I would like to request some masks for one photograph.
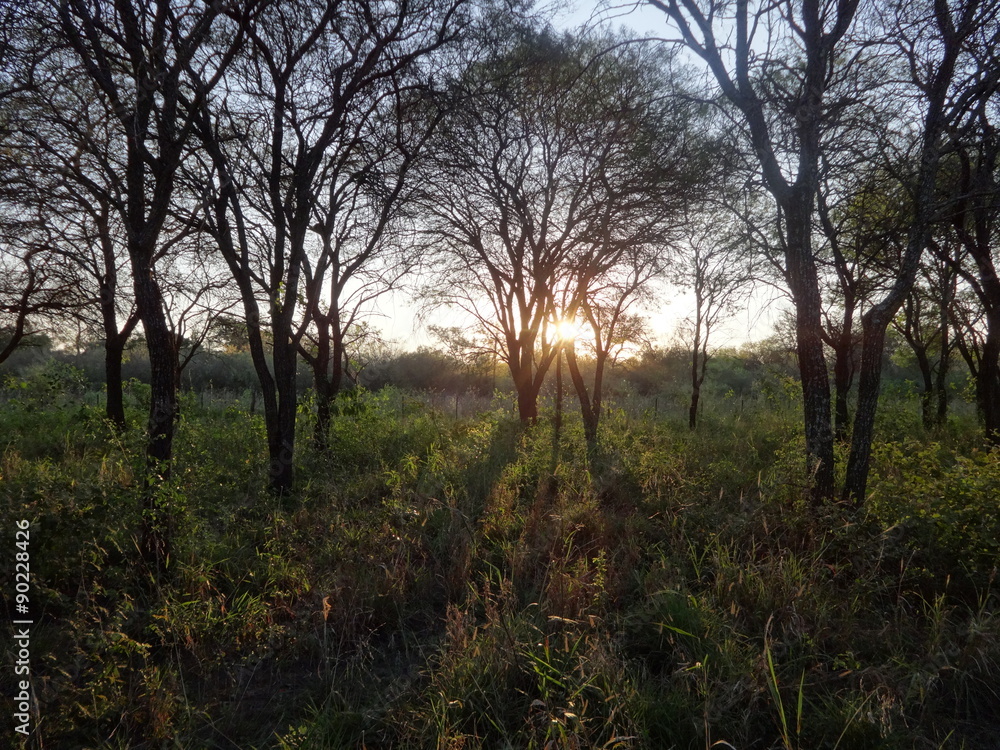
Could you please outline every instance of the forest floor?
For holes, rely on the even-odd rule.
[[[176,442],[174,471],[160,498],[171,519],[172,553],[165,577],[154,581],[136,565],[143,436],[139,428],[117,436],[85,399],[8,397],[0,409],[0,524],[5,538],[2,581],[13,581],[16,524],[30,521],[32,736],[22,745],[41,748],[762,748],[989,748],[1000,732],[1000,602],[996,578],[1000,547],[1000,451],[987,448],[972,416],[958,416],[936,433],[920,429],[915,400],[883,405],[868,501],[860,508],[810,502],[795,400],[774,399],[707,412],[697,432],[687,430],[683,408],[636,415],[613,407],[605,417],[597,447],[588,452],[578,418],[567,415],[561,435],[554,436],[550,414],[524,429],[500,399],[487,412],[462,418],[388,391],[347,399],[334,420],[328,454],[312,451],[308,410],[303,410],[296,492],[280,499],[268,495],[262,420],[239,404],[223,407],[185,400]],[[4,669],[0,687],[6,696],[17,692],[13,670]],[[130,405],[132,424],[142,424],[141,402]],[[16,738],[7,711],[0,732]],[[2,592],[12,620],[12,584]]]

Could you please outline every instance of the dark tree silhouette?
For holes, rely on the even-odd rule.
[[[831,399],[822,332],[822,301],[812,229],[826,124],[832,113],[845,104],[831,99],[831,88],[852,58],[842,53],[857,10],[859,0],[844,0],[833,5],[812,0],[799,3],[781,1],[752,7],[744,0],[733,4],[690,0],[650,0],[651,4],[663,11],[680,31],[684,44],[704,61],[725,98],[738,110],[749,146],[761,170],[764,183],[778,206],[784,256],[784,275],[794,303],[797,351],[802,384],[806,449],[810,471],[814,473],[814,499],[821,500],[834,495],[834,445],[830,414]]]
[[[235,5],[177,0],[158,3],[59,0],[52,3],[61,32],[123,143],[118,206],[125,235],[138,314],[143,326],[151,366],[151,395],[143,498],[144,524],[139,548],[146,563],[156,572],[163,573],[170,553],[170,511],[161,504],[159,488],[170,476],[174,427],[177,416],[177,366],[176,349],[166,315],[164,297],[155,265],[175,193],[177,173],[188,152],[196,113],[241,45],[240,23],[227,23],[226,12],[239,15],[256,5],[252,2]]]
[[[212,231],[241,293],[254,364],[262,386],[272,490],[283,494],[293,487],[297,398],[295,377],[299,352],[306,351],[320,396],[321,422],[327,422],[329,403],[341,375],[345,335],[356,318],[346,289],[352,280],[379,285],[378,271],[369,264],[388,244],[386,232],[396,218],[397,200],[405,190],[408,162],[419,150],[419,134],[407,127],[407,88],[421,85],[418,71],[434,53],[454,40],[464,22],[465,0],[425,0],[401,5],[300,0],[271,6],[249,29],[251,44],[226,81],[227,96],[203,108],[198,131],[208,156],[204,189]],[[261,343],[262,320],[258,295],[265,299],[271,337],[270,364]],[[313,348],[303,343],[307,332],[314,338]]]
[[[552,329],[563,319],[597,319],[598,291],[614,287],[610,274],[636,260],[642,263],[641,279],[648,279],[646,259],[666,249],[685,188],[693,186],[691,175],[700,165],[688,128],[691,112],[680,99],[672,99],[677,84],[662,53],[621,45],[617,38],[557,38],[546,32],[527,31],[507,40],[486,59],[475,61],[455,84],[454,96],[462,102],[438,131],[426,177],[425,203],[429,238],[435,253],[434,280],[427,288],[428,303],[462,309],[489,333],[513,377],[521,421],[535,421],[540,389],[562,346]],[[595,401],[581,392],[583,412],[593,414]],[[610,330],[602,335],[606,342],[615,338]]]

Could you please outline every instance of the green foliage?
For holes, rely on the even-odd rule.
[[[796,411],[779,379],[772,394],[706,411],[702,430],[691,433],[680,415],[610,405],[595,448],[587,448],[579,418],[568,413],[557,443],[547,409],[536,426],[522,427],[506,399],[473,418],[457,420],[410,393],[357,391],[337,400],[328,454],[312,451],[308,408],[303,411],[300,487],[291,499],[267,496],[263,422],[239,401],[225,408],[186,396],[178,429],[173,477],[162,493],[176,536],[166,579],[151,581],[136,558],[144,438],[139,430],[116,436],[96,408],[64,395],[48,401],[9,396],[0,417],[6,441],[0,454],[0,523],[9,530],[18,517],[32,521],[33,674],[48,744],[79,747],[147,746],[293,748],[555,748],[736,747],[831,748],[977,746],[991,734],[1000,703],[993,676],[1000,668],[1000,612],[995,592],[1000,456],[957,427],[928,438],[919,432],[877,447],[869,504],[862,510],[811,506]],[[912,404],[889,402],[883,431],[900,430]],[[139,409],[142,385],[129,387]]]
[[[77,399],[86,392],[88,384],[86,376],[80,369],[56,359],[50,358],[27,369],[22,379],[8,378],[4,384],[5,395],[25,405],[36,406],[49,406],[59,403],[66,403]]]
[[[911,566],[933,575],[942,569],[957,577],[970,577],[978,584],[984,584],[983,576],[991,576],[1000,557],[1000,507],[985,500],[1000,497],[1000,449],[975,448],[967,455],[956,455],[954,451],[937,442],[924,443],[908,440],[901,443],[884,443],[874,451],[875,466],[871,491],[870,511],[891,531],[894,542],[907,551]]]

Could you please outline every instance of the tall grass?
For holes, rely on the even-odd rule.
[[[928,435],[900,418],[915,404],[890,404],[883,414],[885,437],[875,453],[871,498],[863,510],[810,505],[797,411],[788,394],[709,409],[696,433],[687,430],[681,409],[610,407],[595,451],[588,451],[578,418],[569,416],[557,441],[546,411],[536,426],[522,427],[502,400],[472,417],[388,390],[340,402],[326,454],[311,450],[308,414],[303,414],[298,493],[279,501],[267,495],[262,424],[242,406],[185,401],[169,498],[178,537],[168,579],[154,587],[136,580],[137,476],[143,437],[135,430],[118,438],[85,400],[10,398],[0,415],[6,442],[0,448],[2,528],[25,516],[32,521],[33,684],[41,716],[32,747],[335,748],[841,748],[990,747],[1000,713],[1000,617],[996,588],[1000,455],[957,426]]]

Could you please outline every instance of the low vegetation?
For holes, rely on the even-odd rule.
[[[391,388],[342,396],[335,403],[328,454],[303,449],[296,493],[278,499],[268,494],[262,418],[244,400],[182,400],[174,475],[161,493],[174,521],[174,547],[165,579],[144,578],[137,564],[138,496],[145,436],[139,429],[116,435],[92,394],[9,379],[0,411],[0,527],[10,531],[19,517],[31,520],[32,681],[39,711],[31,747],[118,748],[737,748],[989,748],[1000,734],[1000,606],[995,578],[1000,534],[1000,453],[985,444],[969,406],[958,404],[947,427],[924,432],[916,397],[885,398],[869,500],[862,509],[810,502],[794,384],[708,405],[697,433],[688,429],[685,402],[613,403],[589,452],[579,418],[569,408],[557,438],[549,406],[536,425],[522,428],[510,398],[498,393],[487,411],[467,417]],[[140,425],[147,394],[135,383],[127,392],[130,422]],[[11,695],[11,670],[3,671],[2,690]],[[312,426],[303,417],[301,440],[309,442]]]

